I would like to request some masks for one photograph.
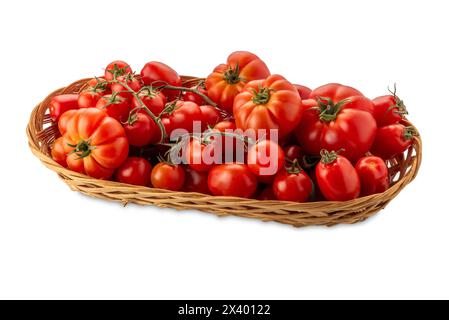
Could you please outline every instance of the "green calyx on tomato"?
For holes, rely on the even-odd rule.
[[[112,74],[114,79],[118,78],[117,77],[125,75],[127,72],[128,74],[129,66],[126,65],[122,67],[119,67],[117,63],[114,63],[113,68],[111,69],[107,69],[106,71],[111,74]]]
[[[397,93],[396,82],[394,85],[393,91],[388,88],[388,90],[393,96],[395,103],[395,104],[390,106],[386,111],[385,113],[387,113],[393,109],[397,109],[393,112],[402,115],[406,115],[409,113],[408,112],[403,101],[397,96],[396,91]]]
[[[342,151],[344,151],[344,149],[341,149],[337,151],[329,151],[325,149],[323,149],[320,151],[321,159],[320,161],[325,164],[330,164],[336,160],[338,156],[338,154]]]
[[[286,172],[290,174],[298,174],[302,172],[303,170],[300,165],[297,158],[292,161],[286,161],[289,162],[289,165],[286,165],[285,168]]]
[[[347,103],[350,102],[350,99],[344,99],[335,104],[332,100],[332,99],[325,97],[317,97],[316,100],[318,105],[318,109],[320,112],[319,118],[323,121],[328,122],[335,120],[342,106]]]
[[[270,99],[272,89],[265,87],[260,87],[258,91],[256,90],[252,90],[254,95],[253,99],[252,100],[254,104],[259,105],[263,105],[268,103]]]
[[[403,135],[405,140],[409,140],[418,135],[417,129],[412,126],[408,126],[404,128],[404,133]]]
[[[95,147],[90,145],[90,140],[83,140],[81,139],[76,145],[68,144],[69,146],[74,148],[72,152],[70,153],[75,153],[78,157],[78,159],[81,159],[86,157],[90,155],[91,151],[95,149]]]
[[[228,83],[231,84],[235,84],[239,83],[242,79],[239,76],[239,72],[240,72],[238,64],[237,63],[233,69],[231,66],[230,66],[225,72],[223,76],[224,80]]]

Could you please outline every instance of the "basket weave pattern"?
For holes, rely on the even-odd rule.
[[[93,197],[121,202],[125,204],[130,202],[143,205],[153,205],[178,209],[194,209],[212,213],[221,216],[232,215],[259,219],[265,221],[275,221],[299,227],[310,225],[325,225],[329,226],[341,223],[353,223],[364,220],[382,209],[409,183],[416,177],[421,161],[421,140],[419,136],[415,137],[412,145],[406,152],[387,162],[393,182],[391,187],[386,192],[343,202],[333,202],[329,201],[301,203],[267,200],[263,201],[251,199],[228,197],[219,197],[195,193],[177,192],[153,188],[134,186],[116,182],[95,179],[62,167],[50,158],[50,146],[59,133],[56,125],[52,123],[48,114],[48,109],[51,98],[56,95],[68,93],[78,93],[86,84],[89,79],[82,79],[52,93],[33,109],[27,128],[29,146],[34,155],[39,158],[44,165],[57,173],[62,180],[67,183],[72,190],[76,190]],[[190,77],[183,77],[184,86],[191,86],[202,79]],[[412,125],[405,120],[404,125]]]

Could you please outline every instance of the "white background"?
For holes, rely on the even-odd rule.
[[[448,189],[448,86],[449,62],[447,1],[220,1],[87,1],[67,2],[45,1],[0,1],[1,63],[1,104],[3,120],[1,125],[0,298],[257,298],[449,298],[449,211],[447,207]],[[366,222],[350,226],[295,228],[239,218],[220,218],[199,212],[180,212],[152,207],[127,206],[93,199],[71,191],[55,174],[44,167],[28,150],[25,128],[31,109],[51,91],[80,78],[101,74],[105,65],[115,59],[125,59],[138,71],[146,61],[161,60],[183,74],[205,76],[233,50],[251,50],[266,61],[272,72],[282,74],[292,81],[313,87],[333,81],[355,86],[371,98],[386,93],[386,87],[397,81],[400,95],[410,111],[409,119],[420,129],[424,144],[424,160],[418,177],[386,209]]]

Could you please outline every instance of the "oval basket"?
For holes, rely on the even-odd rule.
[[[50,158],[50,146],[59,133],[56,126],[51,120],[48,114],[49,102],[53,96],[66,93],[78,93],[86,84],[90,78],[77,81],[48,95],[42,102],[35,107],[31,114],[27,129],[29,146],[34,155],[39,158],[46,167],[56,172],[63,181],[67,183],[72,190],[76,190],[93,197],[116,201],[126,204],[130,202],[143,205],[153,205],[178,209],[194,209],[212,213],[221,216],[232,215],[259,219],[265,221],[274,221],[299,227],[311,225],[323,225],[330,226],[341,223],[352,224],[366,219],[385,207],[402,189],[416,177],[420,166],[422,154],[422,145],[419,135],[415,137],[412,145],[407,151],[391,160],[387,161],[392,181],[391,187],[386,192],[343,202],[334,202],[328,201],[301,203],[281,201],[259,200],[231,197],[219,197],[196,193],[186,192],[177,192],[153,188],[135,186],[111,181],[95,179],[62,167]],[[192,86],[202,79],[193,77],[183,76],[184,86]],[[404,124],[411,125],[408,121],[404,119]]]

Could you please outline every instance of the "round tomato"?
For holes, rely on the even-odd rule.
[[[335,103],[332,99],[323,101],[323,97],[316,100],[309,99],[303,100],[304,112],[302,120],[300,124],[295,130],[297,142],[302,146],[305,153],[317,157],[322,149],[333,150],[342,150],[341,154],[352,161],[355,161],[368,152],[375,138],[377,126],[374,117],[369,112],[354,108],[355,104],[347,101],[349,100],[341,100]]]
[[[228,58],[226,64],[221,64],[214,69],[213,73],[208,76],[205,83],[208,96],[222,108],[232,114],[234,98],[241,92],[246,83],[252,80],[266,79],[270,74],[269,70],[264,62],[255,55],[249,52],[242,51],[238,51],[231,54]]]
[[[304,99],[309,99],[310,94],[312,91],[311,89],[305,86],[297,84],[294,84],[294,85],[298,92],[301,98],[301,99],[306,100]]]
[[[250,198],[256,192],[257,186],[257,178],[245,164],[229,163],[231,164],[224,164],[213,167],[209,173],[208,178],[208,186],[213,195],[218,196],[229,196]]]
[[[213,128],[216,130],[220,131],[220,132],[233,131],[236,129],[236,125],[234,121],[225,120],[216,124]]]
[[[159,87],[165,85],[169,85],[178,87],[182,85],[182,81],[180,77],[177,72],[167,65],[161,62],[153,62],[147,62],[141,71],[141,75],[143,83],[148,86]],[[164,89],[162,91],[169,101],[176,98],[180,95],[180,90]]]
[[[161,134],[160,133],[160,129],[150,116],[142,112],[139,112],[132,115],[124,125],[124,128],[130,145],[140,147],[150,144],[156,143],[160,141]]]
[[[182,129],[188,132],[197,132],[201,132],[201,125],[202,115],[200,107],[196,104],[192,102],[178,100],[177,102],[171,104],[169,108],[165,109],[168,115],[167,117],[170,119],[170,125],[171,131],[178,129]]]
[[[273,185],[273,191],[275,195],[278,200],[284,201],[307,202],[311,195],[313,190],[313,185],[311,180],[309,176],[298,166],[292,166],[282,170],[277,174],[274,180]]]
[[[185,168],[185,181],[184,185],[183,190],[187,192],[194,192],[206,194],[210,194],[210,192],[208,186],[208,173],[206,172],[199,172],[189,168]]]
[[[63,137],[58,137],[53,143],[51,149],[51,155],[53,160],[54,160],[62,166],[67,168],[66,156],[67,158],[67,156],[64,151],[64,142]]]
[[[110,83],[103,78],[99,77],[94,77],[96,78],[93,78],[87,82],[87,87],[82,91],[86,91],[93,90],[101,94],[102,95],[109,94],[111,93],[110,88]]]
[[[76,111],[70,114],[70,118],[66,120],[64,137],[64,151],[67,155],[67,164],[70,169],[100,179],[106,179],[111,177],[115,169],[119,167],[127,158],[129,147],[125,132],[121,124],[113,118],[108,116],[104,111],[94,108],[84,108]]]
[[[127,99],[131,99],[134,97],[133,93],[138,93],[142,87],[141,81],[134,76],[133,74],[129,73],[128,74],[121,76],[117,77],[117,81],[118,81],[128,86],[133,92],[130,92],[126,87],[119,83],[115,82],[111,84],[111,87],[112,93],[116,93],[118,95]]]
[[[149,186],[150,182],[152,168],[150,163],[146,160],[142,158],[138,157],[129,157],[118,169],[115,175],[116,181],[129,184],[144,186]]]
[[[165,189],[175,191],[181,190],[184,184],[185,180],[185,172],[183,168],[179,165],[175,165],[163,162],[159,162],[153,169],[151,175],[151,182],[154,188]]]
[[[126,62],[119,60],[117,60],[112,62],[106,67],[104,77],[106,80],[110,81],[119,77],[133,72],[130,66]]]
[[[382,127],[377,130],[377,134],[374,142],[370,151],[374,155],[378,156],[386,160],[390,159],[397,155],[402,153],[408,149],[412,144],[415,136],[418,134],[415,128],[411,126],[405,126],[401,124],[394,124]]]
[[[271,185],[267,185],[260,193],[257,198],[259,200],[276,200],[276,197],[273,191],[273,186]]]
[[[270,182],[278,172],[282,169],[284,165],[284,161],[285,157],[284,152],[280,146],[276,143],[272,141],[268,140],[264,140],[257,143],[249,148],[247,156],[247,163],[250,170],[257,176],[258,176],[260,181],[265,182]]]
[[[79,108],[91,108],[96,107],[96,105],[98,101],[102,96],[101,94],[94,90],[81,91],[77,100]]]
[[[361,189],[360,196],[366,196],[377,193],[381,193],[385,191],[389,188],[390,181],[388,169],[383,159],[375,156],[367,156],[367,157],[360,158],[355,167],[361,182]]]
[[[208,171],[217,163],[214,161],[215,157],[214,143],[206,144],[201,143],[199,140],[194,138],[188,144],[185,151],[185,159],[186,163],[190,168],[199,172],[206,172]]]
[[[378,97],[373,99],[374,111],[374,116],[377,122],[378,127],[386,126],[388,125],[397,123],[402,120],[404,116],[407,112],[406,108],[402,100],[397,97],[394,90],[393,95],[387,95]]]
[[[301,119],[302,113],[302,106],[301,99],[296,89],[292,84],[279,75],[273,75],[264,80],[258,80],[249,82],[245,87],[242,92],[235,97],[234,104],[234,116],[237,127],[245,131],[249,129],[258,130],[265,130],[261,134],[265,134],[269,138],[271,135],[269,129],[278,130],[278,137],[284,137],[289,133],[297,126]],[[256,132],[256,136],[260,136],[260,134]]]
[[[360,193],[360,180],[356,170],[348,159],[343,156],[339,155],[334,151],[329,152],[325,150],[321,151],[322,156],[321,160],[317,165],[315,171],[317,182],[320,189],[325,198],[330,201],[345,201],[357,198]]]
[[[216,108],[210,105],[201,105],[199,108],[201,109],[202,121],[201,126],[202,124],[202,131],[203,131],[210,127],[214,127],[221,119],[221,115],[219,110]]]
[[[58,121],[61,116],[61,115],[70,110],[78,109],[78,95],[76,94],[65,94],[61,95],[57,95],[51,99],[49,108],[51,119],[54,121]]]
[[[300,164],[304,155],[301,147],[297,145],[289,145],[285,147],[284,148],[285,158],[291,161],[297,160]]]
[[[96,104],[96,108],[103,110],[111,117],[121,122],[127,121],[129,115],[130,109],[130,105],[129,100],[115,94],[107,95],[100,98]]]
[[[245,142],[228,134],[234,134],[236,129],[235,122],[226,120],[227,121],[222,121],[216,124],[212,130],[212,133],[217,133],[211,137],[214,143],[214,147],[215,155],[220,159],[221,163],[230,162],[245,162],[246,157],[246,153]]]
[[[183,100],[186,101],[190,101],[195,103],[201,106],[202,105],[206,103],[201,96],[194,92],[188,91],[186,91],[183,96]],[[198,90],[198,91],[207,96],[207,89],[206,91],[204,82],[201,82],[201,83],[194,87],[194,89]]]
[[[156,116],[159,116],[164,109],[166,104],[166,98],[162,92],[155,90],[151,89],[147,87],[140,91],[138,95],[143,104]],[[132,108],[141,107],[139,100],[135,97],[133,97],[132,102]]]

